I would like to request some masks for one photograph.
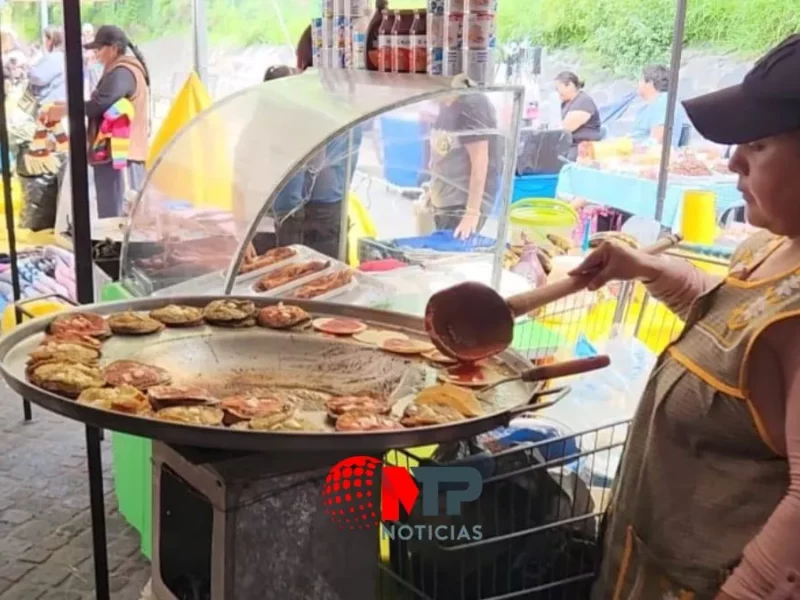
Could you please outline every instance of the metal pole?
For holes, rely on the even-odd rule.
[[[48,0],[40,0],[40,8],[41,30],[42,35],[45,29],[49,24]]]
[[[668,169],[672,143],[672,136],[675,119],[674,115],[677,102],[677,96],[683,44],[687,0],[677,0],[675,17],[670,66],[670,78],[667,101],[667,109],[662,142],[662,150],[659,171],[655,215],[655,220],[660,223],[662,215],[668,180]]]
[[[348,264],[347,247],[349,236],[349,201],[350,185],[346,185],[344,191],[344,197],[341,202],[339,246],[338,252],[339,260],[346,264]],[[348,133],[347,151],[345,176],[348,182],[352,182],[352,174],[359,156],[353,157],[354,139],[354,132],[352,127]],[[326,155],[325,160],[329,160]]]
[[[501,192],[501,202],[498,214],[499,215],[491,277],[491,288],[500,291],[500,283],[503,270],[503,258],[508,228],[508,212],[517,157],[517,153],[522,115],[523,89],[517,89],[514,93],[514,105],[511,117],[511,133],[506,140],[503,171],[503,186]]]
[[[85,121],[83,69],[83,57],[81,41],[81,22],[80,3],[73,0],[62,0],[65,44],[67,94],[69,111],[70,139],[70,164],[73,224],[73,243],[78,303],[89,304],[94,301],[94,293],[90,212],[88,187],[87,139]],[[101,453],[100,446],[101,433],[97,428],[86,427],[87,457],[90,493],[95,581],[95,593],[97,600],[110,600]]]
[[[207,33],[208,29],[206,11],[206,0],[192,0],[194,61],[194,68],[200,79],[207,88],[209,86],[208,59],[208,38]]]
[[[11,188],[11,169],[9,152],[10,148],[6,109],[5,76],[2,68],[0,68],[0,149],[4,149],[0,154],[0,167],[2,171],[2,182],[4,198],[5,219],[7,231],[12,284],[13,298],[15,305],[21,298],[21,288],[19,275],[12,193]],[[29,402],[23,398],[23,406],[24,420],[29,422],[32,418],[31,407]],[[19,310],[15,309],[16,325],[21,324],[22,316]],[[0,47],[0,66],[3,61],[2,47]]]

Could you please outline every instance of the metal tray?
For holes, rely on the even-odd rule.
[[[308,255],[301,259],[296,257],[291,260],[286,262],[286,265],[304,262],[321,261],[329,263],[324,269],[292,280],[285,284],[269,290],[263,291],[256,289],[257,280],[248,286],[249,292],[254,295],[261,296],[277,296],[291,291],[311,281],[317,277],[331,273],[336,268],[335,261],[327,257],[323,258],[311,255]]]
[[[307,247],[297,244],[287,246],[296,250],[296,255],[283,260],[250,272],[243,274],[237,275],[235,279],[235,285],[239,285],[260,277],[269,273],[274,270],[292,263],[310,260],[312,259],[305,257],[309,256],[309,249]],[[227,270],[221,273],[223,280],[226,276]]]
[[[344,285],[319,295],[311,300],[317,302],[326,301],[357,289],[360,283],[354,271],[354,275],[350,282]],[[317,274],[316,277],[306,282],[304,285],[311,283],[318,277],[321,277],[327,274],[338,272],[346,269],[353,270],[348,267],[339,268],[336,266],[332,266],[324,273]],[[302,286],[297,287],[279,294],[280,298],[293,301],[297,299],[291,295],[295,292]]]
[[[334,338],[311,331],[277,331],[255,328],[236,330],[207,326],[189,329],[169,328],[156,335],[140,337],[112,337],[103,346],[103,363],[127,357],[167,368],[176,380],[218,385],[232,391],[233,386],[255,385],[285,390],[293,386],[342,394],[371,390],[389,393],[396,402],[394,412],[399,415],[419,390],[436,382],[436,369],[420,358],[412,360],[383,352],[350,339]],[[483,397],[484,416],[452,424],[384,432],[347,433],[334,431],[293,433],[244,431],[172,423],[88,407],[36,387],[25,379],[25,365],[29,352],[38,345],[52,316],[27,321],[0,340],[0,372],[12,388],[25,398],[49,410],[96,427],[156,439],[173,444],[235,450],[264,451],[343,451],[378,452],[395,448],[406,448],[467,438],[506,423],[536,393],[537,386],[523,383],[508,383]],[[295,302],[315,316],[345,316],[359,319],[378,328],[395,329],[417,337],[425,336],[422,319],[394,313],[344,305],[299,301]],[[125,310],[148,311],[171,302],[202,307],[215,298],[232,296],[196,296],[165,299],[150,298],[80,307],[67,312],[86,310],[105,315]],[[527,369],[531,363],[511,350],[495,358],[498,375],[515,373]],[[303,406],[300,416],[321,424],[325,423],[325,406]],[[259,306],[275,304],[278,300],[258,299]],[[245,295],[232,298],[253,299]]]

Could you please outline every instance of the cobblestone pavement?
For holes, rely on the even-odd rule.
[[[94,583],[87,469],[85,455],[85,429],[80,425],[33,406],[34,422],[24,425],[21,400],[4,383],[0,383],[0,600],[81,600],[93,598]],[[150,574],[148,561],[140,555],[138,533],[127,525],[117,510],[112,487],[110,442],[104,441],[103,452],[111,596],[115,600],[138,600]]]

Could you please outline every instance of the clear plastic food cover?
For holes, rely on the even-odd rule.
[[[444,255],[478,251],[486,255],[502,246],[496,239],[506,231],[498,218],[507,200],[513,168],[521,92],[518,88],[474,88],[448,78],[355,71],[312,71],[263,83],[218,102],[179,133],[155,163],[132,207],[123,245],[121,280],[134,295],[249,293],[252,283],[240,285],[242,267],[249,258],[271,247],[293,244],[319,251],[354,266],[361,254],[363,260],[387,257],[386,248],[404,247],[410,252],[440,252]],[[350,220],[341,220],[342,206],[346,209]]]

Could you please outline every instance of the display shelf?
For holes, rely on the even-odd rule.
[[[448,182],[450,194],[468,196],[470,159],[464,147],[473,141],[486,141],[488,159],[487,176],[493,197],[481,205],[483,233],[499,241],[489,250],[501,251],[505,237],[504,212],[510,193],[522,90],[518,88],[475,88],[464,80],[419,75],[350,71],[314,71],[261,84],[225,99],[199,115],[171,141],[152,168],[141,192],[133,203],[128,227],[124,230],[120,271],[120,283],[135,296],[188,294],[248,293],[237,285],[235,276],[251,243],[261,235],[281,237],[288,210],[305,210],[305,228],[312,219],[311,208],[335,201],[343,186],[329,177],[350,180],[364,153],[375,149],[365,141],[372,119],[397,116],[422,122],[438,112],[439,128],[430,128],[422,142],[440,150],[450,163],[418,164],[418,170],[424,180],[429,174]],[[369,202],[369,210],[385,214],[400,211],[413,220],[411,203],[382,198]],[[380,307],[396,290],[385,290],[381,293],[342,295],[340,302]],[[340,215],[339,258],[346,262],[347,213]],[[292,206],[286,207],[288,191],[300,178],[304,180]],[[382,238],[390,239],[404,235],[403,231],[381,231]],[[443,203],[463,212],[465,207],[448,197]],[[433,284],[419,293],[430,296],[435,290]],[[403,145],[409,141],[392,137],[389,143]],[[464,164],[453,166],[455,156]]]

